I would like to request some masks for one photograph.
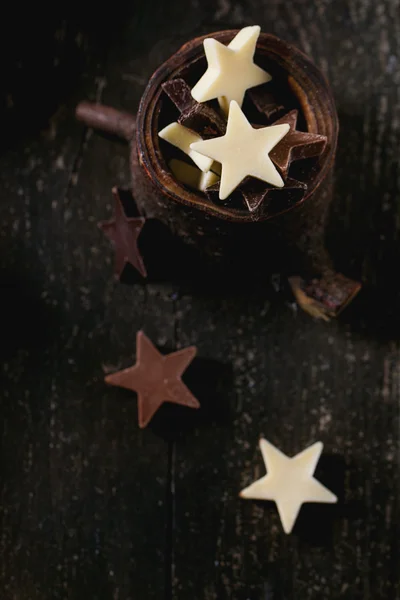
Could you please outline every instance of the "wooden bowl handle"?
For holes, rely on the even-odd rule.
[[[90,103],[85,101],[78,104],[75,114],[77,119],[88,126],[116,136],[130,142],[135,134],[136,124],[136,120],[134,116],[125,112],[117,110],[111,107],[96,103]]]

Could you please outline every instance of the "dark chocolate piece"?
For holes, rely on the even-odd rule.
[[[143,332],[139,331],[136,336],[137,350],[137,357],[135,365],[105,377],[105,382],[111,385],[127,389],[137,393],[138,401],[138,423],[141,428],[145,428],[156,412],[165,401],[186,406],[192,408],[199,408],[200,404],[180,378],[196,354],[196,348],[192,346],[167,355],[162,355]]]
[[[243,201],[249,211],[253,213],[260,212],[264,215],[277,213],[290,208],[301,200],[305,193],[307,188],[306,184],[291,178],[287,179],[284,188],[277,188],[269,185],[262,181],[248,177],[238,186],[237,191],[240,192]],[[219,182],[208,188],[205,193],[212,202],[221,203],[219,199]],[[225,202],[229,202],[232,197],[232,195],[227,198]]]
[[[191,109],[196,103],[194,99],[191,95],[191,90],[184,80],[180,78],[176,78],[167,81],[162,84],[163,91],[165,92],[175,105],[181,113],[185,112]]]
[[[269,91],[270,83],[268,83],[246,90],[251,100],[259,112],[265,115],[269,120],[276,117],[285,110],[285,107],[277,101],[271,91]]]
[[[290,124],[290,130],[282,139],[271,151],[269,155],[271,159],[280,171],[284,180],[287,177],[291,162],[302,159],[311,158],[320,155],[324,150],[327,140],[326,136],[296,130],[296,126],[298,117],[298,112],[296,109],[289,112],[285,115],[271,124],[273,125],[286,124]]]
[[[162,84],[162,88],[181,113],[178,122],[184,126],[189,128],[198,133],[204,138],[224,135],[226,130],[226,121],[212,108],[206,104],[196,102],[192,96],[190,88],[183,79],[179,78],[167,81]]]
[[[219,197],[220,181],[206,188],[205,193],[208,199],[216,206],[236,207],[243,210],[243,200],[242,196],[240,192],[240,186],[233,191],[226,199],[222,200]]]
[[[329,321],[331,317],[336,317],[351,301],[357,295],[362,285],[350,279],[339,273],[330,273],[326,276],[321,278],[317,278],[307,281],[298,276],[289,278],[289,282],[291,286],[293,293],[299,305],[307,312],[314,317]]]
[[[146,219],[142,217],[132,218],[128,218],[125,213],[117,188],[113,188],[112,192],[114,197],[115,204],[114,217],[112,220],[100,222],[99,226],[114,246],[115,254],[115,276],[120,279],[126,264],[129,263],[145,278],[147,274],[145,266],[142,257],[138,248],[138,238],[143,227]]]

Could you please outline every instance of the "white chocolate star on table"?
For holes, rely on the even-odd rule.
[[[237,102],[232,101],[230,105],[226,132],[224,136],[196,142],[190,144],[190,149],[217,161],[222,164],[221,181],[219,195],[220,200],[227,198],[246,176],[252,176],[277,187],[284,187],[284,182],[268,154],[274,147],[288,132],[290,128],[289,124],[284,124],[254,129],[248,121]]]
[[[271,77],[266,71],[255,65],[253,59],[257,42],[260,32],[260,26],[244,27],[227,46],[212,38],[205,39],[203,43],[208,65],[207,70],[191,91],[193,98],[198,102],[205,102],[219,97],[222,110],[227,113],[231,101],[235,100],[241,107],[247,89],[251,88],[270,81]]]
[[[276,503],[279,514],[285,533],[289,534],[292,530],[302,504],[307,502],[322,503],[337,503],[337,497],[313,477],[323,446],[321,442],[316,443],[293,457],[288,457],[269,442],[262,438],[260,442],[260,448],[267,471],[267,475],[258,480],[240,492],[240,496],[246,499],[271,500]]]

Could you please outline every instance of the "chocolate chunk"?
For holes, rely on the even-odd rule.
[[[265,85],[258,86],[247,91],[248,94],[251,100],[259,112],[264,114],[268,119],[275,117],[284,110],[284,106],[279,102],[269,90],[270,84],[263,84]]]
[[[243,197],[238,188],[235,189],[226,199],[222,200],[219,198],[219,194],[220,182],[218,182],[206,188],[205,193],[208,198],[213,204],[221,206],[229,206],[229,208],[234,209],[243,210]]]
[[[176,79],[172,79],[165,82],[162,85],[163,90],[173,102],[180,112],[184,112],[191,109],[196,103],[195,99],[191,96],[191,92],[190,88],[183,79],[178,78]]]
[[[138,417],[139,427],[144,428],[164,402],[169,402],[186,406],[192,408],[199,408],[200,404],[180,378],[197,353],[194,346],[185,348],[167,355],[162,355],[143,332],[139,331],[136,335],[137,346],[136,351],[137,357],[135,365],[105,377],[105,382],[111,385],[127,389],[137,393],[138,401]]]
[[[224,135],[226,130],[226,122],[215,110],[206,104],[196,102],[192,96],[190,88],[183,79],[178,78],[167,81],[162,84],[163,91],[165,92],[181,113],[178,122],[184,126],[195,131],[204,138],[219,136]]]
[[[341,312],[360,290],[361,285],[346,277],[340,273],[331,273],[321,278],[317,278],[307,281],[299,276],[293,276],[288,279],[296,299],[301,307],[315,318],[320,318],[328,322],[331,317],[335,317]]]
[[[290,124],[290,130],[274,148],[270,151],[269,156],[280,171],[284,179],[287,177],[291,162],[302,159],[310,158],[320,155],[323,151],[326,145],[327,137],[319,134],[297,131],[296,127],[298,116],[298,110],[292,110],[278,120],[274,121],[272,125],[286,124]]]

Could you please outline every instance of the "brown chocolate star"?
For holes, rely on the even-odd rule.
[[[268,213],[273,214],[277,212],[282,212],[300,201],[304,195],[307,188],[307,184],[291,178],[287,178],[284,188],[265,187],[265,185],[260,185],[262,182],[255,180],[245,182],[239,188],[245,203],[250,212],[254,212],[262,208],[263,213]]]
[[[135,365],[124,370],[105,376],[105,382],[109,384],[136,392],[138,397],[138,417],[139,427],[145,428],[164,401],[199,409],[200,404],[182,381],[181,376],[196,354],[196,348],[192,346],[164,356],[155,347],[143,332],[139,331],[136,336],[137,348],[137,359]]]
[[[324,149],[327,141],[327,137],[322,135],[304,132],[296,130],[296,126],[298,117],[298,110],[292,110],[281,118],[273,122],[273,125],[286,124],[290,124],[290,130],[272,150],[269,154],[270,157],[281,173],[284,180],[287,176],[291,162],[296,160],[314,157],[320,155]]]
[[[192,96],[190,88],[184,80],[180,78],[176,78],[168,81],[162,84],[163,91],[165,92],[181,113],[178,122],[182,125],[195,131],[203,137],[211,137],[224,135],[226,130],[226,121],[212,108],[206,104],[196,102]]]
[[[133,218],[128,218],[125,213],[117,188],[113,188],[112,192],[114,197],[115,204],[114,217],[112,220],[100,222],[99,226],[111,242],[114,247],[115,253],[115,276],[120,279],[126,264],[129,263],[144,277],[148,276],[146,270],[142,257],[138,248],[138,238],[145,222],[145,218],[141,217]]]
[[[240,193],[245,204],[250,212],[262,211],[264,215],[268,214],[272,215],[287,210],[299,202],[303,197],[307,188],[307,184],[291,178],[287,179],[283,188],[276,188],[267,185],[263,182],[254,178],[247,178],[236,188]],[[206,193],[209,199],[215,203],[219,203],[219,182],[207,188]],[[228,197],[226,203],[230,203],[231,197]]]

